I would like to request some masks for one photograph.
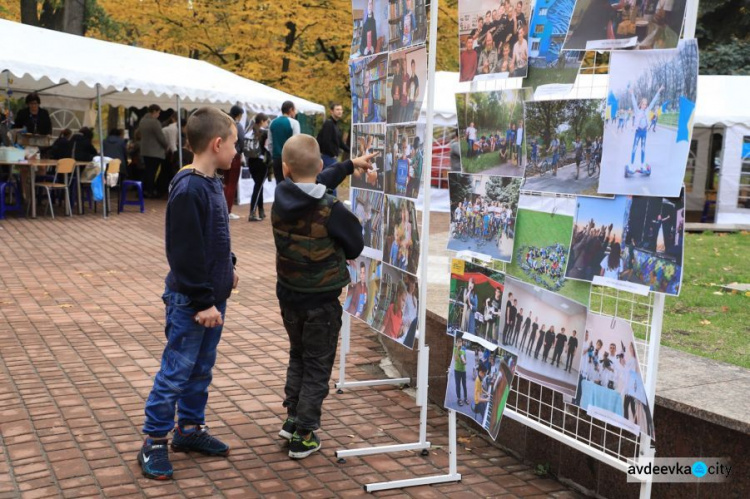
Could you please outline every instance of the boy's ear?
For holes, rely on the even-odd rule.
[[[318,173],[322,171],[324,164],[322,160],[322,158],[319,162],[317,170]]]
[[[215,137],[210,143],[211,150],[216,153],[218,153],[220,149],[221,145],[222,139],[221,137]]]
[[[284,178],[291,178],[291,172],[289,167],[286,162],[282,162],[282,171]],[[281,181],[277,179],[277,183]]]

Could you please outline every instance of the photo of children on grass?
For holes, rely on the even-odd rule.
[[[591,416],[628,431],[636,435],[643,433],[655,439],[652,411],[648,402],[635,344],[635,339],[631,326],[626,320],[590,313],[587,318],[585,335],[577,356],[580,374],[574,404],[579,406]]]
[[[389,46],[391,51],[412,46],[421,44],[425,42],[427,33],[427,18],[426,13],[425,0],[387,0],[389,4],[389,27],[390,25]]]
[[[607,101],[608,109],[603,143],[602,170],[599,186],[600,193],[675,197],[679,195],[688,158],[697,91],[698,49],[696,40],[680,42],[678,49],[643,51],[613,52],[610,63],[610,89]]]
[[[386,105],[388,53],[352,59],[349,64],[350,68],[350,82],[352,97],[352,124],[367,123],[386,123]]]
[[[472,335],[460,333],[456,334],[449,372],[444,407],[465,415],[471,418],[479,425],[486,430],[493,439],[497,438],[510,389],[516,369],[517,357],[510,353]],[[468,395],[468,387],[472,388],[472,394]]]
[[[379,291],[380,285],[381,268],[382,263],[374,259],[362,256],[356,259],[348,262],[348,269],[350,276],[351,282],[347,288],[347,293],[343,308],[347,313],[360,320],[369,324],[372,322],[372,317],[374,310],[375,299]]]
[[[570,257],[570,245],[577,199],[573,196],[565,197],[551,197],[536,195],[520,195],[512,264],[507,265],[507,274],[523,281],[560,294],[585,305],[589,303],[590,284],[565,278],[565,273]]]
[[[388,51],[387,41],[389,34],[388,11],[388,0],[352,0],[353,30],[353,39],[350,56],[352,59]]]
[[[369,257],[379,260],[383,260],[383,233],[385,216],[384,195],[382,192],[372,191],[352,188],[352,211],[358,218],[362,227],[363,237],[365,248],[362,254]]]
[[[386,206],[385,243],[383,257],[383,261],[399,269],[416,275],[418,269],[420,249],[420,241],[416,207],[414,201],[387,195],[385,204]]]
[[[497,271],[458,259],[452,259],[451,264],[451,274],[447,334],[454,336],[459,333],[467,333],[484,339],[496,345],[499,340],[500,311],[502,303],[505,275]]]
[[[425,125],[420,123],[407,125],[391,125],[387,126],[386,149],[384,163],[384,181],[386,194],[392,194],[417,199],[423,174],[424,160],[424,139]]]
[[[596,196],[599,178],[604,106],[604,100],[582,99],[578,100],[556,100],[524,103],[524,112],[527,134],[526,142],[527,160],[523,190],[564,193]]]
[[[673,48],[677,46],[683,22],[686,4],[686,0],[577,0],[564,46],[564,50],[606,50],[632,48],[640,50]]]
[[[375,302],[376,304],[371,326],[385,336],[412,350],[419,333],[418,328],[419,295],[417,278],[385,263],[382,268],[380,289]]]
[[[459,5],[459,13],[460,81],[470,81],[477,77],[493,78],[526,77],[529,57],[529,22],[531,14],[531,0],[507,0],[498,2],[497,0],[460,0]]]
[[[351,153],[352,157],[358,157],[376,152],[379,153],[372,161],[372,168],[364,174],[360,171],[355,171],[351,177],[351,187],[383,191],[385,182],[386,144],[386,126],[383,122],[378,124],[352,125]]]
[[[523,177],[526,155],[524,151],[525,131],[523,119],[523,101],[531,98],[531,93],[529,89],[460,93],[456,94],[457,113],[461,143],[461,165],[463,173]]]
[[[578,198],[578,211],[574,230],[570,262],[566,276],[572,279],[592,281],[599,276],[605,280],[630,282],[650,287],[651,291],[674,295],[679,295],[682,276],[682,265],[684,246],[685,203],[684,195],[674,198],[632,196],[616,196],[613,200]]]
[[[521,179],[506,177],[449,173],[449,187],[451,218],[451,224],[447,249],[454,251],[470,251],[476,254],[504,262],[510,262],[512,258]]]
[[[426,46],[422,46],[391,52],[389,57],[387,107],[388,111],[387,120],[389,124],[413,122],[418,121],[427,86],[427,55]]]

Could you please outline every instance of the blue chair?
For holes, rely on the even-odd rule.
[[[9,211],[21,211],[22,209],[20,190],[18,182],[14,182],[12,179],[8,179],[8,181],[0,182],[0,219],[5,219],[5,213]],[[6,201],[7,190],[9,188],[14,200],[13,204],[7,206]]]
[[[131,205],[140,206],[140,212],[145,213],[145,206],[143,192],[142,181],[126,180],[122,182],[118,208],[118,214],[123,211],[124,205]],[[138,201],[129,201],[126,199],[128,190],[131,186],[137,188]]]

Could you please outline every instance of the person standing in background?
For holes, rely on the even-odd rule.
[[[251,207],[248,221],[260,221],[266,218],[264,209],[263,192],[265,182],[268,175],[268,165],[269,159],[268,152],[265,148],[265,144],[268,136],[268,126],[270,121],[267,115],[263,113],[259,113],[255,115],[252,126],[245,135],[243,150],[254,184],[251,199]]]
[[[236,196],[238,182],[240,177],[241,169],[244,162],[242,153],[245,135],[245,128],[241,121],[244,114],[244,110],[241,106],[233,105],[229,114],[234,121],[237,130],[238,140],[235,146],[236,150],[236,154],[231,163],[230,169],[224,176],[224,184],[223,188],[230,220],[238,220],[240,217],[232,212],[233,207]]]
[[[282,169],[282,161],[281,156],[284,145],[289,138],[300,133],[301,129],[299,123],[295,118],[297,113],[293,102],[289,101],[285,101],[282,105],[281,110],[282,115],[274,119],[270,124],[269,149],[272,153],[274,179],[278,184],[285,179]]]
[[[138,129],[140,137],[140,150],[145,166],[143,182],[144,192],[144,197],[154,197],[158,196],[156,178],[160,173],[160,169],[163,170],[167,151],[169,146],[161,125],[158,119],[161,109],[157,104],[151,104],[148,109],[148,114],[141,119]],[[164,185],[164,191],[166,191],[166,185]]]
[[[340,154],[346,147],[342,137],[342,132],[339,125],[343,115],[343,108],[341,104],[337,103],[332,103],[330,107],[330,116],[324,123],[316,138],[321,151],[321,155],[324,165],[324,169],[338,162],[338,158]]]

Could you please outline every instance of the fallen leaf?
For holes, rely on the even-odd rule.
[[[708,320],[704,319],[700,321],[700,324],[703,325],[708,325],[712,323]]]
[[[722,312],[727,312],[729,311],[729,307],[727,306],[722,306],[721,308]]]
[[[71,308],[74,306],[71,304],[62,304],[58,306],[61,308]]]
[[[458,443],[467,444],[471,442],[471,438],[469,437],[460,437],[457,439]]]

